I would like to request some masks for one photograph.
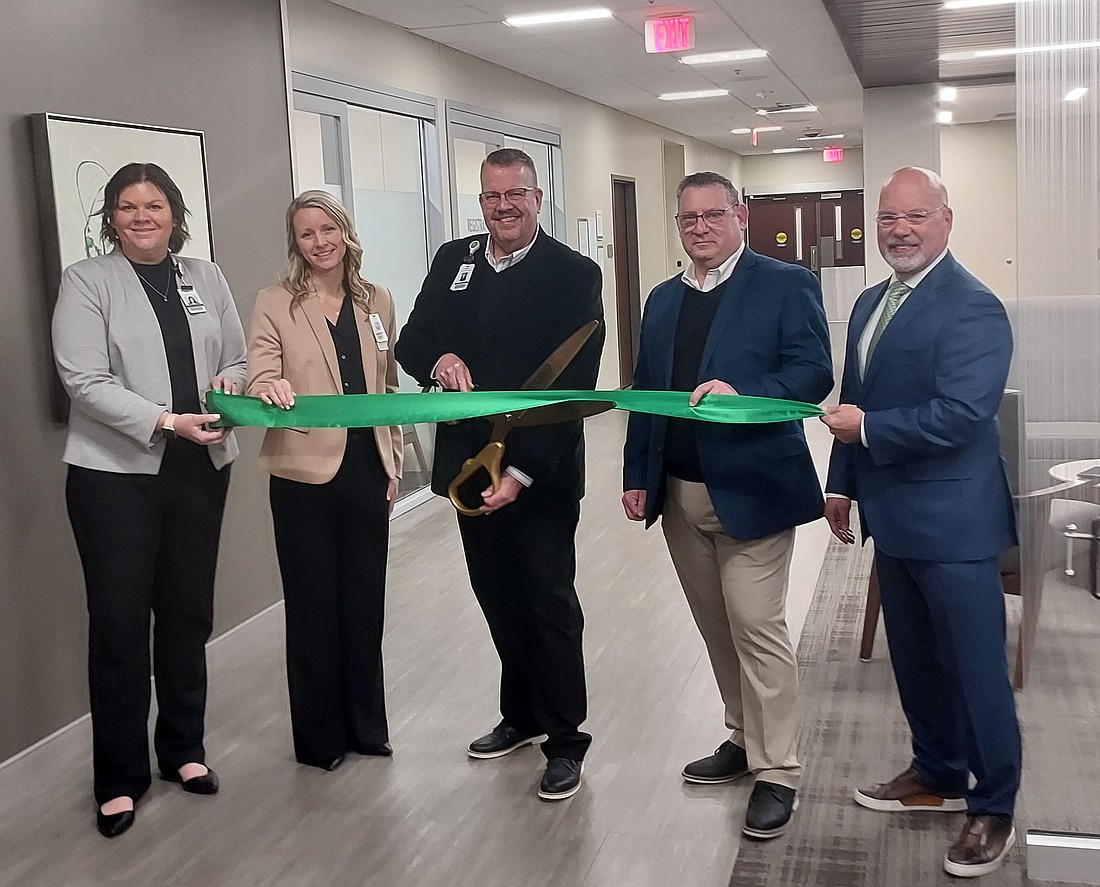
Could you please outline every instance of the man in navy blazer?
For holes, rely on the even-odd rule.
[[[785,623],[785,600],[795,527],[822,517],[823,497],[800,422],[735,426],[634,414],[630,416],[624,455],[624,508],[628,518],[652,524],[658,516],[681,584],[706,647],[724,704],[729,738],[711,755],[685,765],[682,775],[688,783],[725,783],[752,773],[756,780],[742,831],[755,838],[772,838],[783,832],[793,812],[801,768],[796,756],[798,670]],[[752,253],[743,242],[749,213],[731,182],[715,172],[690,174],[679,184],[677,221],[682,243],[693,264],[685,273],[656,286],[646,302],[634,388],[690,391],[692,405],[705,395],[741,394],[820,402],[833,386],[828,330],[818,280],[806,269]]]
[[[944,870],[959,877],[976,877],[997,869],[1015,841],[1012,817],[1021,769],[1020,733],[1006,663],[1004,602],[997,557],[1016,542],[1015,521],[996,420],[1012,354],[1011,329],[1002,303],[952,257],[947,247],[953,219],[945,187],[936,173],[913,167],[897,170],[883,186],[876,216],[879,250],[894,271],[890,280],[867,289],[856,302],[850,319],[840,405],[822,419],[835,436],[828,477],[826,515],[835,536],[851,543],[850,500],[857,500],[864,534],[874,538],[884,618],[897,687],[912,734],[913,757],[909,767],[889,782],[855,791],[856,803],[877,811],[968,811],[960,836],[945,854]]]

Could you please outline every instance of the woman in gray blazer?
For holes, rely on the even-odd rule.
[[[231,431],[207,427],[220,417],[204,411],[200,394],[212,388],[239,393],[245,378],[246,354],[243,330],[225,279],[215,264],[176,255],[188,238],[185,204],[178,188],[165,171],[154,164],[131,163],[117,171],[103,190],[102,237],[115,245],[111,254],[78,262],[65,270],[53,319],[54,360],[72,403],[64,461],[69,465],[66,488],[68,511],[84,573],[89,615],[89,673],[97,827],[104,836],[115,837],[133,825],[135,802],[151,785],[146,726],[150,701],[149,630],[153,615],[153,667],[158,704],[154,743],[161,777],[197,794],[214,794],[218,788],[217,775],[204,765],[205,645],[212,628],[214,577],[229,471],[238,450]]]

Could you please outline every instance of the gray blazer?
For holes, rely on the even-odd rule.
[[[52,326],[54,353],[58,372],[72,403],[63,461],[69,464],[118,473],[158,474],[166,443],[154,428],[163,411],[173,409],[168,364],[158,321],[136,273],[118,248],[108,255],[79,261],[64,270]],[[199,393],[209,390],[211,378],[222,373],[240,381],[243,390],[246,372],[246,342],[242,326],[225,278],[215,263],[177,256],[184,283],[191,285],[207,309],[203,314],[188,314]],[[232,433],[224,443],[206,448],[215,467],[221,469],[240,453]]]

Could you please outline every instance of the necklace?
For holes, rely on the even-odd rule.
[[[157,286],[148,278],[139,271],[137,265],[134,265],[135,272],[141,281],[162,297],[165,302],[169,301],[168,294],[171,288],[172,276],[174,272],[174,268],[169,263],[168,272],[163,290]]]

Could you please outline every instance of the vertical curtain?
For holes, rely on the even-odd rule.
[[[1087,46],[1100,40],[1100,0],[1028,0],[1017,5],[1018,298],[1009,306],[1016,343],[1010,386],[1020,389],[1024,421],[1021,438],[1020,489],[1025,492],[1051,487],[1059,474],[1076,476],[1076,469],[1066,464],[1079,460],[1100,459],[1100,112],[1100,45]],[[1023,545],[1022,558],[1032,558],[1033,594],[1027,591],[1029,564],[1024,563],[1024,643],[1029,646],[1035,634],[1044,575],[1056,563],[1058,577],[1066,562],[1061,530],[1071,521],[1086,531],[1100,510],[1096,493],[1081,488],[1044,504],[1021,501],[1021,539],[1042,538],[1046,544],[1043,558]],[[1089,572],[1085,546],[1078,542],[1077,559],[1078,583]],[[1079,99],[1067,100],[1080,86],[1088,89]]]
[[[1017,5],[1017,44],[1021,50],[1017,63],[1018,227],[1018,301],[1014,308],[1017,341],[1014,379],[1024,393],[1028,435],[1028,463],[1025,490],[1045,486],[1050,466],[1069,460],[1100,457],[1100,112],[1100,47],[1028,52],[1030,48],[1100,41],[1100,2],[1096,0],[1032,0]],[[1066,102],[1065,97],[1078,87],[1089,88],[1082,98]]]

